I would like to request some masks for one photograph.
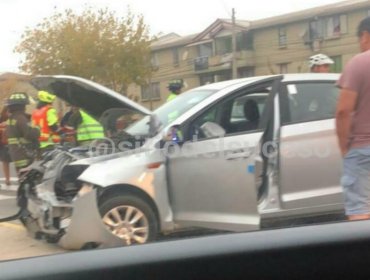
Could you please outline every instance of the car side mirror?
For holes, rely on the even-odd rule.
[[[224,137],[226,134],[226,132],[221,126],[216,123],[212,122],[205,122],[200,128],[200,129],[206,138]]]

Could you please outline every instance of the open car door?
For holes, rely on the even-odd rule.
[[[201,126],[204,120],[210,121],[226,130],[224,138],[204,136],[184,143],[181,154],[169,156],[168,167],[170,198],[175,220],[180,226],[197,227],[230,231],[245,231],[256,230],[260,228],[260,217],[257,204],[257,191],[255,180],[255,153],[259,153],[257,148],[266,128],[268,121],[261,122],[265,118],[273,116],[274,110],[275,96],[281,80],[282,76],[274,76],[247,84],[233,86],[225,90],[230,92],[200,113],[197,117],[185,125],[185,134],[193,134],[197,127]],[[239,109],[240,103],[245,110],[247,104],[253,103],[257,105],[260,118],[259,126],[253,127],[248,121],[248,117],[243,118],[248,112],[241,115],[235,114]]]

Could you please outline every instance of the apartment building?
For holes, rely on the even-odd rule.
[[[183,79],[185,84],[185,90],[204,84],[231,79],[233,58],[232,45],[232,33],[234,28],[236,35],[236,46],[235,59],[237,67],[237,77],[244,77],[284,73],[309,72],[307,61],[308,57],[316,53],[324,53],[330,56],[335,62],[332,68],[332,72],[340,72],[347,61],[358,52],[357,25],[364,18],[370,15],[370,0],[351,0],[270,18],[255,21],[237,20],[234,27],[230,19],[218,19],[204,30],[196,34],[182,37],[176,34],[172,33],[162,37],[152,44],[152,58],[153,74],[148,87],[140,87],[136,85],[130,85],[127,95],[132,96],[146,107],[153,109],[164,103],[168,95],[167,84],[172,79]]]

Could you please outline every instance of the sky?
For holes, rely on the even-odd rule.
[[[252,20],[269,17],[313,7],[342,1],[335,0],[231,0],[186,0],[182,1],[174,0],[0,0],[0,33],[2,38],[0,46],[0,72],[11,71],[17,71],[21,57],[13,52],[14,47],[19,43],[23,32],[28,27],[33,27],[44,18],[50,16],[56,11],[62,11],[68,8],[78,12],[89,6],[95,9],[107,7],[116,11],[118,15],[125,15],[128,6],[134,14],[142,14],[153,35],[174,32],[180,35],[186,35],[199,32],[206,28],[218,18],[231,18],[231,8],[235,8],[237,19]]]

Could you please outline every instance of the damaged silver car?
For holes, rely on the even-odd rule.
[[[62,192],[56,197],[55,186],[47,183],[51,178],[46,176],[43,180],[25,192],[28,218],[34,223],[25,224],[31,232],[46,235],[67,249],[79,249],[87,246],[102,247],[147,243],[169,233],[202,229],[236,232],[256,230],[276,224],[299,222],[315,218],[337,218],[343,214],[342,194],[339,181],[341,169],[340,153],[336,143],[334,118],[336,103],[339,92],[335,84],[339,76],[335,74],[286,74],[241,79],[206,85],[181,94],[176,99],[163,105],[151,114],[145,110],[146,116],[125,128],[119,141],[114,143],[114,152],[73,161],[65,167],[59,176],[65,187],[71,183],[75,188],[71,196]],[[70,80],[44,79],[58,93]]]
[[[64,236],[64,228],[69,222],[72,211],[71,204],[81,187],[80,183],[75,180],[83,172],[84,168],[69,168],[68,164],[79,159],[96,156],[100,153],[93,141],[89,146],[77,147],[71,147],[70,143],[58,146],[52,151],[45,153],[41,160],[35,162],[26,169],[21,170],[20,177],[20,186],[18,190],[18,205],[21,209],[16,215],[0,220],[4,221],[19,218],[26,227],[31,235],[36,238],[44,238],[51,242],[62,241],[61,237],[68,239],[68,235]],[[99,140],[101,145],[106,140],[110,142],[104,144],[115,143],[122,136],[123,128],[151,113],[150,111],[121,95],[100,85],[81,78],[69,76],[39,76],[32,79],[31,83],[38,89],[47,89],[56,94],[58,98],[73,106],[79,107],[96,119],[103,125],[107,138]],[[113,144],[104,148],[112,152]],[[91,205],[83,205],[83,209],[87,210]],[[89,214],[87,220],[93,218]],[[85,247],[90,245],[86,243]]]

